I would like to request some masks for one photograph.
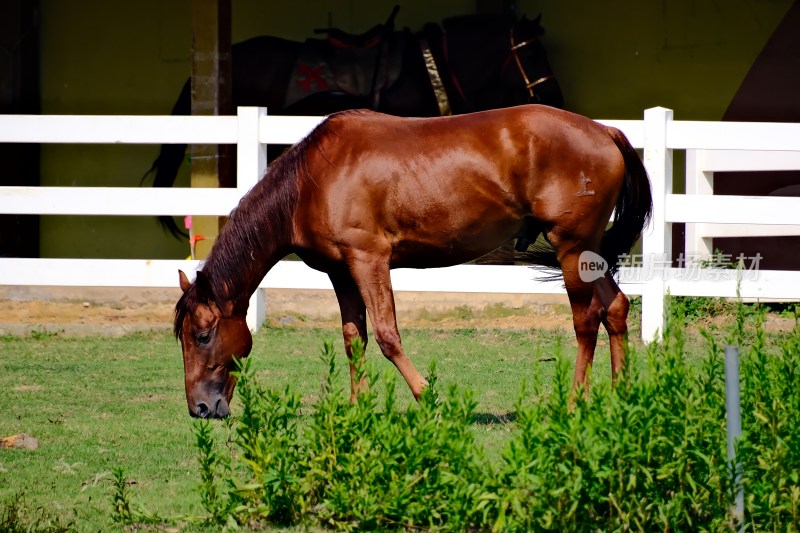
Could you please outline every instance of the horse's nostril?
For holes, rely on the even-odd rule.
[[[209,410],[207,405],[205,403],[201,402],[196,405],[196,415],[199,417],[204,418],[208,418],[209,414]]]
[[[230,410],[228,404],[221,397],[217,402],[215,409],[215,417],[220,418],[227,418],[230,414]]]

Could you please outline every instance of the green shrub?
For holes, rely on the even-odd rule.
[[[694,370],[684,361],[681,330],[674,323],[668,326],[667,343],[651,346],[644,374],[635,373],[635,360],[614,388],[596,384],[589,399],[579,395],[573,400],[569,390],[570,364],[561,359],[558,369],[558,384],[546,402],[518,409],[518,433],[507,448],[494,491],[498,505],[493,529],[524,531],[669,530],[717,529],[725,522],[729,499],[725,456],[724,395],[719,354],[714,354],[701,370]]]
[[[244,412],[236,429],[242,461],[236,477],[229,480],[230,515],[239,523],[265,522],[282,525],[296,524],[319,525],[340,529],[386,529],[408,527],[428,527],[458,531],[470,527],[480,493],[480,483],[484,475],[482,454],[474,442],[470,426],[475,403],[469,394],[451,393],[446,400],[438,396],[435,373],[431,373],[428,386],[416,407],[400,412],[396,407],[393,381],[386,379],[386,396],[381,406],[375,391],[377,378],[364,372],[362,344],[354,347],[358,379],[366,376],[371,386],[351,404],[344,393],[333,385],[337,380],[336,355],[330,344],[326,344],[323,354],[330,368],[323,386],[322,398],[309,415],[307,424],[302,430],[299,424],[300,400],[289,388],[280,394],[258,388],[247,361],[241,367],[239,390]]]
[[[763,318],[756,329],[755,341],[742,361],[741,370],[743,392],[742,399],[742,418],[743,436],[738,448],[737,457],[741,462],[748,518],[761,529],[775,531],[800,531],[800,334],[797,329],[784,343],[780,353],[767,353]]]
[[[736,488],[726,449],[723,349],[713,334],[702,331],[707,347],[703,360],[687,360],[684,340],[685,310],[675,309],[666,328],[664,342],[649,345],[644,354],[629,349],[629,364],[614,386],[597,374],[590,395],[571,390],[572,358],[556,352],[557,377],[547,390],[521,395],[516,406],[515,427],[498,460],[490,461],[474,439],[475,401],[470,393],[452,388],[442,395],[432,367],[427,388],[417,404],[402,412],[396,407],[394,381],[386,376],[383,400],[377,393],[378,377],[363,368],[363,346],[355,345],[356,381],[364,377],[371,386],[350,404],[349,395],[335,384],[342,383],[331,344],[326,344],[322,355],[329,368],[318,400],[307,407],[290,387],[278,392],[261,389],[247,360],[240,365],[238,393],[243,413],[232,423],[233,435],[225,448],[213,442],[211,423],[199,421],[195,427],[200,461],[201,497],[208,523],[217,526],[298,526],[350,530],[427,529],[445,531],[485,530],[506,531],[729,531],[735,527],[730,514]],[[766,346],[763,310],[747,311],[738,306],[725,341],[749,346],[740,350],[743,435],[736,448],[746,500],[745,523],[748,530],[800,531],[800,369],[800,327],[785,337],[782,347]],[[121,472],[117,481],[117,513],[122,523],[134,521]]]

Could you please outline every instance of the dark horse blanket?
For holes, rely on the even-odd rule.
[[[382,24],[364,35],[373,34],[369,39],[359,36],[351,36],[338,31],[330,31],[327,39],[306,39],[289,80],[284,107],[294,104],[311,95],[324,92],[346,94],[359,97],[370,97],[373,101],[378,99],[381,91],[392,86],[398,80],[401,70],[404,47],[412,37],[408,31],[396,32],[385,30]]]

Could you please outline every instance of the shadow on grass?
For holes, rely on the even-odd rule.
[[[488,413],[473,413],[471,422],[472,424],[489,426],[488,425],[504,424],[504,425],[516,422],[517,420],[517,413],[510,411],[502,414]]]

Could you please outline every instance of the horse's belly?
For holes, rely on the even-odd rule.
[[[397,243],[393,248],[391,262],[391,268],[434,268],[450,266],[461,264],[477,259],[503,245],[512,238],[508,236],[501,239],[494,239],[490,241],[468,242],[451,240],[444,242],[419,242],[405,241]]]
[[[496,216],[492,217],[493,213],[488,213],[468,223],[452,224],[448,227],[431,224],[408,231],[398,232],[392,246],[391,267],[428,268],[450,266],[460,264],[477,259],[502,246],[517,236],[523,227],[524,219],[511,216]]]

